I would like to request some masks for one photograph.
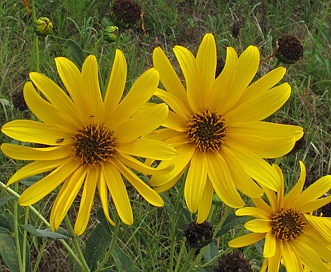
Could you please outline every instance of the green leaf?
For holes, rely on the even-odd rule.
[[[22,227],[30,233],[38,237],[48,238],[55,239],[64,239],[69,238],[66,232],[63,228],[59,228],[59,230],[52,232],[49,227],[45,229],[38,229],[33,226],[29,224],[25,225]]]
[[[69,49],[74,61],[78,66],[81,70],[82,66],[82,65],[85,59],[85,55],[82,49],[76,42],[72,40],[68,40],[68,45]]]
[[[9,195],[1,198],[0,199],[0,207],[9,201],[13,199],[16,199],[16,197]]]
[[[111,243],[112,237],[111,233],[109,233],[108,228],[108,226],[106,226],[102,223],[99,223],[94,229],[87,240],[85,249],[83,253],[88,265],[89,265],[91,271],[95,270],[97,263],[100,258],[104,253]]]
[[[211,260],[216,256],[217,256],[218,252],[218,249],[215,243],[214,242],[210,243],[207,247],[206,251],[205,251],[203,256],[204,256],[205,261],[207,262]]]
[[[4,261],[11,272],[14,272],[19,271],[18,261],[17,258],[16,247],[14,238],[9,230],[5,228],[0,227],[0,253]]]
[[[135,265],[131,257],[124,252],[117,244],[115,244],[114,249],[112,255],[115,262],[115,264],[118,270],[117,271],[135,272],[139,272],[143,270],[141,270],[135,266]]]

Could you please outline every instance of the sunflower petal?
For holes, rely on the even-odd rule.
[[[158,85],[159,81],[159,74],[155,69],[151,68],[142,74],[135,82],[125,97],[121,102],[110,115],[106,116],[105,119],[108,120],[107,125],[116,131],[117,126],[134,115],[143,105],[145,103],[149,100],[154,93]]]
[[[107,186],[109,190],[120,218],[125,224],[129,225],[133,225],[133,215],[131,206],[124,182],[118,170],[114,165],[110,163],[106,163],[103,168],[103,172],[102,174],[106,180]]]
[[[271,231],[270,231],[266,233],[265,239],[265,243],[264,247],[263,256],[266,258],[270,258],[274,256],[277,248],[277,243],[276,239],[273,234],[272,235]]]
[[[181,81],[177,75],[169,60],[168,59],[165,54],[160,47],[158,47],[154,49],[153,54],[153,62],[154,66],[160,73],[160,80],[165,88],[169,93],[170,94],[176,97],[181,101],[186,104],[187,104],[187,94],[185,89]]]
[[[185,79],[187,92],[188,103],[191,109],[195,112],[203,109],[204,102],[205,98],[203,94],[204,94],[205,90],[202,85],[202,81],[200,71],[197,63],[195,58],[191,52],[187,48],[180,46],[175,46],[173,49],[179,63]]]
[[[185,182],[184,193],[185,200],[188,208],[193,214],[198,210],[200,201],[204,192],[207,179],[207,163],[206,158],[204,153],[196,151],[192,157],[190,165]]]
[[[217,58],[216,45],[214,37],[211,33],[207,33],[203,38],[200,45],[197,53],[196,58],[201,75],[202,80],[204,88],[204,96],[207,103],[203,106],[209,106],[209,102],[211,94],[213,84],[215,80],[215,74],[216,70]]]
[[[85,181],[81,199],[76,221],[74,227],[74,231],[77,235],[81,235],[85,230],[87,226],[90,217],[90,213],[92,206],[99,176],[99,169],[95,168],[90,168],[87,174]]]
[[[229,246],[233,248],[238,248],[247,246],[255,243],[261,240],[265,237],[265,234],[261,233],[251,233],[235,238],[228,243]]]
[[[233,179],[229,170],[228,166],[226,162],[220,154],[216,152],[212,153],[214,154],[210,153],[209,152],[207,160],[208,166],[208,176],[212,184],[215,191],[221,200],[228,206],[238,208],[244,206],[245,204],[241,197],[237,191],[234,184]]]
[[[67,178],[67,179],[61,188],[55,200],[51,211],[50,220],[51,227],[53,231],[58,229],[65,216],[76,197],[85,179],[86,175],[86,169],[83,167],[79,167],[71,176]]]
[[[115,57],[107,87],[104,101],[104,105],[107,110],[109,116],[112,113],[119,103],[122,97],[126,82],[127,70],[127,65],[126,60],[124,55],[121,50],[116,49]]]
[[[64,164],[66,160],[61,159],[63,160],[45,161],[35,161],[27,165],[26,165],[20,169],[11,177],[7,183],[7,186],[9,186],[15,182],[16,182],[25,178],[32,176],[52,170],[59,167]]]
[[[164,205],[163,199],[161,198],[162,197],[147,185],[137,176],[130,170],[118,160],[114,160],[114,162],[117,168],[120,172],[136,190],[141,194],[144,199],[154,206],[160,207]]]
[[[6,156],[20,160],[54,160],[63,159],[71,155],[71,150],[66,147],[54,147],[36,148],[32,148],[30,147],[4,143],[4,144],[1,145],[1,150]]]
[[[212,202],[214,191],[214,190],[210,181],[207,179],[204,189],[203,194],[200,201],[198,209],[197,222],[199,224],[203,223],[207,218],[210,212],[211,206],[212,206]]]
[[[284,83],[272,89],[260,94],[249,100],[245,100],[238,104],[238,106],[234,108],[226,114],[225,118],[230,122],[242,122],[249,121],[262,120],[268,117],[279,109],[287,101],[290,96],[291,92],[291,88],[288,83]]]
[[[54,190],[58,186],[72,173],[76,170],[78,166],[76,162],[72,162],[71,160],[67,160],[66,162],[61,165],[56,169],[45,177],[40,180],[25,190],[21,195],[19,199],[20,206],[28,206],[34,204]]]
[[[255,233],[266,233],[271,231],[271,227],[270,220],[264,219],[252,219],[244,224],[244,225],[246,229],[251,231]]]
[[[330,243],[331,243],[331,219],[327,217],[320,217],[307,214],[304,214],[305,218],[311,225],[324,239]]]
[[[263,209],[255,207],[243,207],[245,208],[241,208],[236,211],[236,215],[239,216],[251,216],[256,217],[262,219],[269,219],[270,217],[270,213],[269,213]]]
[[[142,110],[133,115],[132,118],[125,121],[118,125],[114,132],[114,136],[119,139],[122,143],[130,142],[160,127],[168,115],[168,108],[166,104],[162,103],[160,104],[156,104],[152,106],[145,110]],[[153,116],[153,118],[149,117]]]
[[[28,120],[15,120],[9,122],[2,126],[1,131],[8,136],[15,139],[23,142],[27,142],[38,143],[48,145],[55,145],[59,139],[66,138],[71,138],[71,131],[66,130],[62,127],[59,127],[53,124],[41,123],[36,121]]]
[[[107,184],[105,176],[101,170],[100,177],[98,184],[98,187],[99,195],[104,214],[106,218],[111,225],[115,226],[115,225],[114,221],[110,218],[109,212],[108,197],[108,191]]]

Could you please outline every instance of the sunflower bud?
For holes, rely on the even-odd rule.
[[[237,272],[251,272],[253,271],[251,266],[248,260],[241,252],[235,251],[230,253],[229,253],[222,256],[219,260],[217,268],[213,271],[218,272],[230,272],[228,271]]]
[[[212,240],[213,232],[212,225],[208,222],[204,222],[201,224],[197,224],[196,222],[192,222],[187,225],[185,230],[184,231],[184,236],[186,237],[186,241],[187,245],[193,248],[201,248],[209,244]]]
[[[42,17],[38,19],[35,24],[35,31],[37,35],[42,36],[46,36],[52,32],[53,28],[53,24],[50,20],[50,19],[46,17]]]
[[[142,9],[139,4],[134,1],[135,0],[115,0],[111,7],[112,15],[114,16],[115,22],[124,27],[130,27],[134,25],[140,20],[142,12]]]
[[[117,40],[118,28],[117,26],[108,26],[108,28],[107,26],[103,32],[103,35],[104,39],[110,43],[115,42]]]
[[[275,55],[278,60],[283,63],[288,64],[292,64],[299,60],[303,57],[303,53],[304,49],[303,45],[301,41],[298,37],[289,35],[284,35],[279,38],[277,42],[277,46]]]

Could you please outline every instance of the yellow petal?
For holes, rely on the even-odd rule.
[[[197,222],[199,224],[203,223],[208,217],[212,205],[212,201],[214,192],[214,190],[210,181],[207,179],[203,193],[203,194],[200,201],[198,209]]]
[[[50,103],[43,99],[36,91],[33,86],[32,82],[28,81],[24,86],[24,90],[23,91],[25,100],[30,110],[42,121],[47,123],[51,123],[74,129],[78,126],[73,119],[57,108]]]
[[[266,219],[254,219],[245,223],[244,225],[246,229],[256,233],[266,233],[271,231],[271,225],[270,220]]]
[[[331,219],[328,217],[320,217],[307,214],[304,214],[304,215],[306,219],[311,225],[315,230],[317,232],[327,241],[330,243],[331,243]]]
[[[53,81],[47,77],[39,73],[31,72],[29,75],[33,83],[53,106],[63,111],[64,113],[75,121],[75,123],[80,123],[80,117],[76,106],[66,93]]]
[[[79,167],[71,176],[67,178],[67,179],[61,188],[55,200],[51,211],[50,220],[51,227],[53,231],[58,229],[65,216],[76,197],[85,179],[86,175],[86,169],[83,167]]]
[[[160,207],[164,205],[163,199],[162,199],[158,193],[157,193],[147,185],[137,176],[130,170],[118,160],[114,160],[114,164],[115,164],[117,168],[121,173],[128,181],[142,196],[147,201],[151,204],[155,206]]]
[[[256,217],[262,219],[269,219],[270,217],[270,213],[269,213],[263,209],[254,207],[243,207],[245,208],[241,208],[236,211],[236,215],[239,216],[249,216]]]
[[[216,45],[214,37],[211,33],[207,33],[203,38],[200,45],[197,53],[196,58],[201,75],[201,79],[203,83],[204,93],[205,107],[209,106],[209,102],[211,94],[213,84],[215,80],[215,75],[217,62],[217,58]]]
[[[257,242],[265,237],[265,234],[259,233],[250,233],[236,238],[232,240],[228,243],[229,246],[233,248],[238,248],[247,246],[253,244]]]
[[[206,158],[204,153],[196,151],[192,157],[190,165],[185,182],[184,193],[185,200],[188,208],[194,214],[198,209],[200,201],[202,197],[204,191],[207,178],[207,163]]]
[[[82,69],[82,80],[83,84],[81,92],[83,92],[82,96],[86,99],[85,108],[85,115],[92,116],[97,120],[103,119],[104,115],[104,110],[99,83],[98,68],[96,57],[93,55],[89,55],[86,59],[83,64]]]
[[[241,197],[237,191],[234,184],[233,179],[229,170],[228,166],[226,162],[220,154],[216,152],[212,153],[209,153],[207,158],[208,168],[208,176],[212,184],[215,191],[221,200],[227,205],[231,207],[238,208],[244,206],[245,204]]]
[[[168,107],[163,103],[159,104],[156,104],[148,108],[149,109],[139,111],[135,114],[129,119],[118,125],[114,132],[114,136],[118,139],[118,142],[122,143],[126,143],[135,140],[140,137],[147,134],[160,127],[168,115]]]
[[[232,141],[228,137],[226,140],[226,145],[234,154],[238,159],[243,167],[245,171],[249,175],[260,184],[265,186],[275,191],[277,191],[280,186],[280,181],[279,177],[273,168],[264,160],[260,157],[256,155],[253,151],[246,149],[242,144]]]
[[[267,90],[263,93],[256,95],[249,100],[245,100],[237,104],[238,105],[228,112],[225,117],[229,123],[236,122],[254,121],[258,120],[262,120],[268,117],[272,114],[276,112],[286,102],[290,96],[291,92],[291,88],[289,84],[285,83],[270,90]]]
[[[291,243],[284,243],[282,252],[283,254],[283,263],[285,266],[287,271],[299,272],[303,271],[302,268],[302,263],[300,257],[293,249],[291,246]]]
[[[168,173],[174,168],[174,164],[159,165],[157,168],[151,167],[144,163],[138,160],[131,156],[121,153],[117,155],[118,160],[119,160],[125,165],[145,175],[151,175],[155,174],[160,175]]]
[[[244,170],[240,163],[233,153],[225,146],[223,146],[221,151],[221,155],[227,163],[229,167],[229,170],[235,185],[241,192],[250,197],[253,198],[261,197],[263,195],[263,191],[249,176]]]
[[[260,60],[260,56],[258,48],[255,46],[249,46],[239,57],[235,73],[235,76],[231,90],[228,90],[229,94],[227,98],[224,102],[222,106],[222,111],[226,112],[232,108],[240,99],[245,90],[255,76],[259,66]]]
[[[66,138],[70,138],[72,134],[71,135],[71,131],[67,131],[62,128],[57,126],[53,124],[42,123],[30,120],[15,120],[9,122],[2,126],[1,131],[8,136],[15,139],[23,142],[27,142],[38,143],[48,145],[55,145],[59,139]]]
[[[117,126],[134,115],[143,105],[145,103],[149,100],[154,93],[158,85],[159,81],[159,74],[155,69],[151,68],[142,74],[135,82],[125,97],[112,113],[105,116],[105,119],[108,120],[107,125],[115,130]]]
[[[191,160],[195,150],[194,146],[190,145],[183,145],[178,147],[177,148],[177,155],[171,163],[175,164],[174,165],[174,169],[171,172],[167,173],[169,174],[152,176],[150,183],[153,186],[158,187],[164,185],[170,181],[172,181],[174,177],[177,177],[188,165],[190,161]],[[166,161],[162,161],[160,164],[161,167],[164,163],[168,165],[170,163]]]
[[[190,107],[194,112],[201,111],[203,108],[205,97],[204,98],[205,89],[202,84],[202,80],[199,68],[195,58],[191,52],[184,47],[180,46],[175,46],[173,49],[179,63],[185,79],[187,92],[188,103]]]
[[[229,134],[228,139],[239,144],[244,142],[246,148],[252,151],[257,155],[263,158],[275,158],[280,157],[286,154],[294,148],[296,140],[303,136],[303,130],[300,126],[285,125],[273,123],[257,121],[256,122],[252,121],[254,122],[249,122],[232,124],[229,130]]]
[[[228,46],[227,51],[226,58],[224,67],[220,75],[216,79],[214,83],[212,92],[211,96],[209,100],[209,104],[210,110],[218,112],[222,115],[226,112],[223,107],[224,104],[223,101],[227,101],[227,100],[231,94],[230,90],[232,89],[233,84],[235,76],[235,70],[237,66],[238,56],[234,48]]]
[[[6,156],[20,160],[53,160],[62,159],[67,157],[71,155],[71,150],[66,147],[54,147],[36,148],[32,148],[30,147],[11,144],[9,144],[5,143],[1,145],[1,150]]]
[[[253,99],[271,88],[277,84],[284,76],[286,72],[286,68],[282,67],[278,67],[278,68],[272,70],[246,88],[246,90],[243,94],[240,100],[242,102],[247,101]]]
[[[132,142],[124,144],[118,144],[117,150],[118,152],[134,156],[159,160],[167,160],[172,159],[177,155],[176,149],[169,145],[163,142],[151,139],[144,138],[140,138]]]
[[[31,176],[32,176],[49,171],[50,171],[60,166],[66,162],[66,160],[60,159],[62,160],[46,161],[36,161],[24,166],[20,169],[11,177],[7,183],[7,186],[9,186],[15,182]]]
[[[107,183],[105,177],[105,175],[101,171],[98,184],[98,188],[99,194],[100,199],[104,213],[105,216],[108,221],[111,225],[115,226],[115,225],[114,221],[110,218],[109,212],[108,197],[108,192]]]
[[[162,126],[166,127],[170,129],[185,133],[187,130],[187,120],[183,118],[179,115],[171,111],[169,111],[167,119],[163,122]]]
[[[60,77],[64,85],[75,105],[81,119],[85,114],[86,99],[82,93],[83,86],[82,85],[82,78],[81,73],[77,66],[73,62],[66,58],[62,57],[56,57],[55,60],[56,66]]]
[[[105,163],[103,169],[103,175],[107,184],[108,190],[109,190],[120,218],[125,224],[130,225],[133,223],[133,215],[132,210],[124,182],[119,172],[114,165],[110,163]]]
[[[81,198],[80,203],[79,209],[74,227],[74,231],[77,235],[81,235],[85,230],[87,226],[90,216],[90,214],[94,198],[96,188],[99,177],[99,171],[101,171],[97,168],[90,168],[88,172],[87,173]]]
[[[294,200],[293,207],[297,208],[298,210],[308,202],[311,201],[315,200],[319,198],[329,191],[331,188],[331,175],[327,175],[319,179],[312,184],[306,189]]]
[[[299,241],[305,244],[310,246],[322,259],[323,261],[327,262],[331,262],[331,253],[330,242],[329,244],[327,240],[325,240],[322,242],[315,239],[313,239],[317,236],[313,234],[311,235],[307,234],[305,230],[304,234],[301,235],[297,238],[301,240]]]
[[[267,232],[269,233],[266,233],[265,242],[264,248],[263,255],[265,258],[270,258],[274,256],[276,252],[277,244],[277,242],[275,237],[271,232]]]
[[[20,205],[24,206],[28,206],[33,204],[37,202],[51,192],[65,180],[69,175],[75,171],[78,167],[77,163],[67,159],[67,161],[61,165],[56,169],[45,177],[35,183],[23,192],[19,199]]]
[[[320,257],[314,250],[310,248],[310,246],[306,244],[301,242],[299,238],[298,240],[297,238],[296,243],[291,243],[291,244],[293,248],[299,255],[302,261],[310,267],[313,271],[324,272],[329,272],[330,270],[325,266]]]
[[[173,96],[178,97],[178,100],[182,101],[183,103],[188,104],[187,99],[187,94],[185,89],[181,81],[177,75],[169,60],[168,59],[165,54],[160,47],[158,47],[154,49],[153,54],[153,63],[155,68],[159,71],[160,75],[160,80],[167,91],[168,92]]]
[[[300,175],[298,180],[295,184],[294,186],[285,197],[284,196],[283,203],[284,207],[292,207],[293,201],[294,200],[297,198],[302,191],[303,187],[305,183],[306,177],[306,168],[302,161],[299,161],[300,167]]]
[[[107,87],[104,103],[105,108],[110,115],[119,103],[122,97],[126,82],[127,70],[127,65],[126,60],[124,55],[121,50],[116,49],[115,57]]]

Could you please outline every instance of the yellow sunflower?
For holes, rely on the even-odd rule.
[[[316,216],[313,215],[313,211],[331,202],[331,196],[324,196],[331,188],[331,175],[325,176],[319,179],[303,191],[306,175],[306,170],[304,164],[300,162],[301,173],[299,179],[292,189],[284,196],[284,179],[282,171],[277,165],[272,165],[277,173],[281,186],[277,193],[267,188],[264,188],[268,202],[260,198],[252,198],[255,207],[247,207],[236,210],[236,216],[251,216],[256,218],[245,223],[245,228],[252,232],[243,236],[236,238],[228,243],[232,247],[243,247],[257,242],[264,238],[264,250],[263,252],[264,260],[261,271],[278,272],[281,263],[285,265],[287,271],[303,271],[303,265],[308,267],[313,271],[317,272],[330,271],[325,262],[331,262],[331,218]]]
[[[24,87],[24,96],[27,104],[31,110],[41,121],[27,120],[13,120],[2,127],[3,133],[19,141],[33,143],[32,146],[5,143],[0,147],[3,153],[14,159],[35,161],[19,169],[8,181],[7,186],[22,179],[41,173],[48,172],[45,176],[22,193],[19,202],[22,206],[32,205],[50,193],[63,183],[51,210],[50,221],[52,230],[58,229],[72,203],[82,188],[79,210],[74,229],[78,235],[83,233],[87,225],[96,190],[97,189],[105,215],[111,224],[115,224],[110,217],[108,207],[109,193],[120,217],[123,222],[129,225],[133,223],[133,216],[124,178],[153,206],[163,206],[163,199],[143,181],[135,172],[139,171],[146,174],[163,173],[168,171],[167,167],[157,169],[149,167],[138,158],[165,160],[172,159],[176,153],[175,149],[163,142],[142,137],[159,127],[169,114],[167,104],[146,104],[156,89],[159,82],[158,72],[153,68],[147,71],[138,78],[126,96],[122,99],[123,92],[126,84],[127,66],[123,53],[117,50],[104,99],[101,95],[98,78],[98,67],[96,59],[93,55],[86,58],[81,71],[68,59],[60,57],[55,59],[58,72],[67,92],[63,91],[54,81],[39,73],[30,73],[31,82],[27,82]]]
[[[252,179],[276,191],[279,186],[277,178],[272,174],[271,167],[263,158],[274,158],[282,156],[290,151],[298,139],[302,137],[303,131],[301,127],[260,121],[272,114],[282,106],[289,98],[291,91],[289,84],[285,83],[275,86],[283,77],[285,73],[285,68],[281,67],[271,71],[253,84],[249,85],[255,76],[259,66],[260,60],[259,49],[254,46],[249,46],[239,57],[232,47],[227,48],[226,62],[221,74],[215,78],[217,62],[216,44],[213,35],[208,33],[204,37],[199,47],[196,57],[187,49],[181,46],[175,46],[174,51],[186,82],[185,88],[164,52],[160,48],[156,48],[153,53],[153,64],[160,74],[160,80],[166,90],[158,89],[154,94],[168,104],[170,109],[168,118],[163,124],[164,128],[150,136],[167,142],[176,147],[178,155],[175,159],[175,167],[170,173],[159,176],[153,176],[150,182],[160,192],[168,189],[174,185],[185,171],[188,170],[185,183],[184,194],[188,209],[194,213],[198,211],[197,223],[202,223],[209,214],[214,190],[225,204],[234,207],[243,207],[244,202],[236,189],[251,197],[257,197],[263,194],[262,190]],[[162,162],[161,167],[169,162]]]

